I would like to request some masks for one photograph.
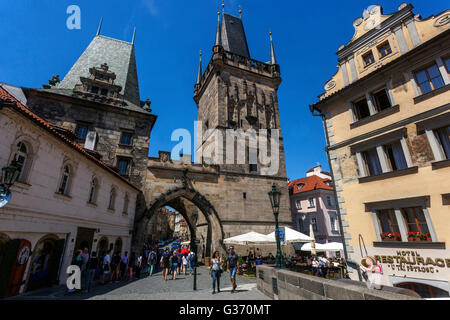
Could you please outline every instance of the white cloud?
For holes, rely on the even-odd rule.
[[[144,6],[152,16],[157,16],[159,13],[159,11],[157,7],[157,0],[143,0],[143,4]]]

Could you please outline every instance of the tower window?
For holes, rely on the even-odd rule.
[[[122,132],[120,143],[122,145],[127,145],[127,146],[131,145],[132,139],[132,133],[128,132]]]
[[[82,140],[85,140],[88,132],[88,125],[78,124],[76,130],[77,137]]]
[[[257,172],[258,172],[258,168],[257,164],[250,164],[250,172],[254,173]]]
[[[127,175],[128,173],[128,169],[130,165],[130,159],[123,158],[119,158],[117,164],[118,169],[119,167],[119,174],[122,175]]]
[[[247,194],[245,191],[243,194],[243,199],[247,199]]]
[[[91,93],[96,94],[98,94],[99,90],[99,87],[93,86],[91,89]]]
[[[107,96],[108,94],[108,89],[101,89],[101,95],[103,96]]]

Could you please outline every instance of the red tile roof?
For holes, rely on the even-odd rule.
[[[317,190],[320,189],[333,191],[331,190],[335,190],[327,184],[327,182],[331,182],[333,180],[320,178],[319,176],[314,175],[312,176],[296,180],[289,183],[289,188],[291,189],[292,187],[292,194],[297,194],[309,191]]]
[[[141,190],[129,181],[120,175],[110,168],[104,162],[97,159],[88,153],[82,146],[75,142],[70,140],[60,133],[48,122],[34,113],[26,107],[6,90],[0,87],[0,102],[6,103],[6,105],[11,107],[25,116],[58,138],[93,162],[97,165],[101,167],[136,190],[141,192]]]

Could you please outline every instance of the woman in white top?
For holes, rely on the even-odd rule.
[[[110,254],[113,252],[111,251],[112,252],[107,252],[103,260],[103,267],[102,284],[106,283],[105,282],[105,275],[109,275],[110,271],[110,266],[111,258]]]
[[[184,274],[187,275],[188,263],[189,263],[188,259],[188,255],[186,252],[182,257],[182,265],[184,270]]]
[[[215,285],[217,281],[217,293],[220,293],[220,279],[222,271],[221,265],[223,261],[218,251],[215,251],[211,260],[210,267],[210,274],[212,277],[212,282],[213,290],[212,294],[216,294]]]

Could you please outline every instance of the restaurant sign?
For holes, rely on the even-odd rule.
[[[424,273],[438,273],[444,269],[450,269],[450,259],[446,258],[440,258],[424,257],[416,251],[396,251],[395,255],[375,255],[374,257],[377,263],[383,264],[387,264],[388,269],[391,269],[397,271],[411,272]]]

